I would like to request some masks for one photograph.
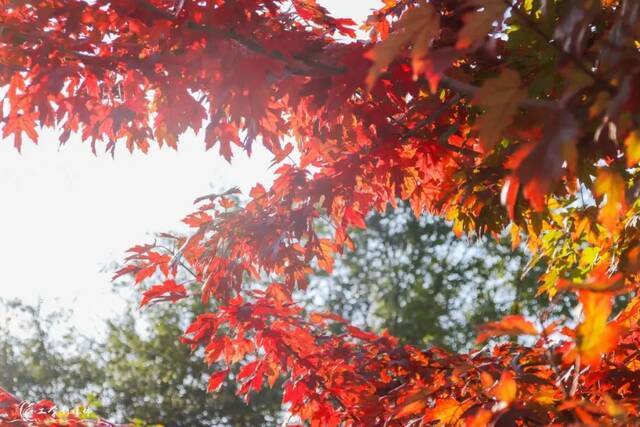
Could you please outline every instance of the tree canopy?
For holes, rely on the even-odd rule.
[[[261,144],[273,153],[277,177],[269,190],[257,184],[240,206],[226,193],[199,197],[196,211],[183,220],[193,229],[187,236],[164,235],[174,246],[144,244],[133,247],[118,277],[129,275],[143,288],[141,306],[191,297],[216,301],[216,310],[200,315],[185,331],[181,341],[203,351],[207,363],[222,361],[225,367],[210,374],[209,391],[217,390],[231,371],[238,368],[239,395],[246,396],[283,378],[283,400],[293,420],[313,425],[502,424],[630,424],[638,421],[638,325],[637,272],[640,267],[638,232],[638,169],[640,133],[640,3],[632,0],[520,0],[387,0],[363,25],[370,39],[358,40],[353,20],[333,17],[313,0],[139,0],[131,1],[3,0],[0,24],[0,84],[4,86],[2,130],[19,150],[25,136],[37,143],[39,126],[59,127],[63,144],[75,133],[93,148],[115,153],[118,146],[145,151],[153,141],[176,149],[185,131],[204,131],[206,144],[232,162],[232,145],[251,153],[253,144]],[[482,342],[496,335],[531,335],[530,343],[507,342],[464,353],[401,344],[392,334],[367,332],[330,313],[306,313],[293,298],[294,291],[305,291],[313,265],[332,273],[334,255],[352,247],[351,229],[366,227],[365,216],[400,201],[408,201],[417,217],[429,212],[451,220],[455,233],[498,236],[508,227],[515,248],[523,238],[534,259],[547,265],[538,290],[554,301],[563,293],[576,292],[583,315],[577,324],[552,322],[546,309],[529,318],[516,314],[483,326],[477,339]],[[17,418],[19,402],[6,392],[0,397],[5,419]],[[37,423],[48,423],[50,403],[44,401],[28,411]],[[614,295],[623,294],[629,300],[619,315],[611,317]]]

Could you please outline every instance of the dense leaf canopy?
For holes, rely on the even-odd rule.
[[[364,24],[371,40],[357,40],[352,21],[332,17],[312,0],[158,0],[36,1],[4,0],[0,26],[0,84],[5,85],[3,131],[19,150],[25,136],[37,142],[39,126],[60,127],[62,144],[75,133],[94,148],[114,152],[119,145],[145,152],[152,141],[175,148],[186,131],[205,131],[205,143],[230,161],[234,144],[250,153],[254,143],[272,151],[278,174],[270,190],[257,184],[241,207],[224,193],[199,198],[197,211],[184,220],[194,230],[189,236],[173,236],[175,249],[149,244],[134,247],[120,275],[131,275],[144,286],[142,305],[194,296],[219,303],[217,311],[201,315],[185,332],[182,342],[204,349],[207,362],[223,361],[229,368],[212,373],[209,390],[217,390],[232,367],[239,365],[240,396],[285,378],[282,398],[293,418],[315,425],[500,424],[625,424],[637,422],[639,388],[637,271],[640,266],[638,234],[638,161],[640,157],[640,3],[632,0],[523,0],[387,0]],[[529,319],[514,315],[483,327],[480,340],[497,335],[530,335],[532,344],[504,343],[466,354],[402,345],[391,335],[366,332],[329,313],[306,314],[291,297],[294,290],[305,290],[312,265],[331,272],[334,254],[351,247],[350,228],[365,227],[365,215],[397,203],[398,198],[409,202],[416,217],[428,212],[448,217],[457,233],[497,235],[508,227],[516,247],[522,237],[536,259],[547,263],[540,290],[551,299],[564,292],[577,292],[583,315],[577,325],[552,323],[546,310]],[[613,294],[629,294],[629,304],[615,319],[611,319]],[[17,416],[18,404],[8,393],[1,402],[5,419]],[[46,401],[28,411],[38,423],[51,418]],[[164,276],[160,282],[146,283],[158,271]],[[258,278],[272,284],[261,289],[253,285]],[[191,279],[178,281],[180,269],[189,272]]]

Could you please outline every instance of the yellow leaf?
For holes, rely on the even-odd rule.
[[[588,291],[580,291],[579,296],[582,305],[584,316],[584,321],[578,326],[577,333],[577,344],[582,363],[593,365],[597,365],[600,361],[601,355],[611,350],[615,345],[621,329],[617,324],[608,322],[608,318],[611,312],[611,295],[603,293]]]
[[[617,324],[625,328],[629,328],[637,326],[640,322],[640,296],[635,296],[629,301],[623,310],[616,318]]]
[[[619,218],[626,210],[625,192],[626,186],[624,178],[618,173],[610,169],[600,169],[595,184],[595,193],[600,196],[606,196],[606,201],[600,208],[599,219],[604,226],[608,228],[614,228],[617,223]]]
[[[517,72],[509,69],[504,69],[498,77],[486,80],[474,96],[473,102],[481,107],[486,111],[475,121],[479,131],[480,143],[485,152],[491,150],[502,138],[503,131],[511,124],[513,116],[517,110],[519,102],[525,98],[526,92],[521,87],[521,82],[520,77]]]
[[[332,242],[328,239],[319,239],[319,243],[318,247],[319,251],[317,255],[318,266],[322,269],[329,273],[333,272],[333,264],[334,262],[333,257],[334,247]]]
[[[637,166],[638,161],[640,161],[640,130],[635,130],[630,132],[624,142],[626,150],[627,162],[627,167]]]
[[[558,395],[558,390],[551,388],[542,388],[534,395],[533,400],[538,403],[542,405],[549,405],[553,404],[563,396]]]
[[[611,416],[615,418],[624,418],[627,412],[627,410],[620,404],[613,399],[609,394],[605,394],[604,398],[605,404],[605,409],[607,413]]]
[[[511,223],[510,229],[511,241],[511,247],[514,252],[521,244],[521,229],[515,223]]]

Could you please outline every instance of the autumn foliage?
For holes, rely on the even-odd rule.
[[[196,211],[183,220],[193,229],[188,236],[163,236],[175,241],[175,251],[151,244],[133,247],[119,276],[130,275],[142,289],[141,305],[192,297],[215,301],[218,309],[196,318],[180,340],[194,348],[204,347],[207,362],[223,362],[225,370],[212,372],[208,390],[216,391],[233,367],[238,367],[239,394],[247,397],[285,377],[283,403],[294,419],[312,425],[626,425],[640,422],[640,299],[636,296],[640,263],[640,176],[640,3],[632,0],[543,1],[461,0],[388,0],[363,24],[369,40],[359,40],[352,20],[335,18],[312,0],[92,0],[1,1],[0,25],[0,82],[4,87],[2,133],[20,149],[26,137],[36,143],[40,126],[60,128],[62,145],[75,135],[96,150],[117,151],[119,146],[146,152],[152,142],[178,149],[180,136],[189,130],[204,132],[205,144],[232,162],[234,146],[251,153],[253,144],[261,144],[273,154],[278,176],[269,190],[258,184],[239,207],[231,192],[200,197]],[[582,314],[579,323],[559,323],[544,312],[533,320],[514,315],[479,328],[479,343],[500,336],[528,336],[525,340],[498,341],[465,355],[399,345],[393,336],[362,331],[332,313],[305,313],[291,295],[304,290],[313,267],[331,272],[335,255],[351,248],[350,229],[366,227],[365,216],[400,201],[408,201],[416,216],[431,212],[448,218],[458,234],[496,236],[509,229],[514,245],[526,244],[535,261],[549,266],[540,280],[540,292],[550,298],[564,292],[577,292]],[[75,423],[38,407],[31,424]],[[0,423],[16,418],[15,403],[0,395]],[[625,306],[614,318],[613,301],[624,296]]]

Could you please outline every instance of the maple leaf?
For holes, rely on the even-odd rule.
[[[488,152],[502,139],[504,130],[512,123],[512,119],[518,108],[519,103],[526,97],[526,91],[521,88],[521,81],[518,73],[510,69],[503,69],[498,77],[487,79],[476,93],[472,101],[484,109],[484,113],[477,119],[475,123],[479,130],[479,137],[481,146],[484,152]]]
[[[477,341],[478,343],[482,343],[492,337],[506,335],[510,336],[527,335],[534,335],[538,334],[536,327],[530,322],[520,315],[509,315],[504,317],[499,321],[486,323],[478,328],[480,333],[478,334]]]
[[[493,412],[490,410],[481,408],[474,414],[466,418],[465,422],[467,427],[484,427],[490,425],[491,420],[493,417]]]
[[[333,252],[335,251],[334,246],[332,241],[328,239],[319,239],[318,244],[318,250],[317,254],[318,266],[330,274],[333,270]]]
[[[622,273],[618,272],[612,275],[609,274],[609,267],[608,263],[602,262],[592,270],[586,280],[582,282],[576,282],[563,279],[559,280],[557,286],[557,290],[584,290],[596,292],[614,292],[623,288],[624,282]]]
[[[576,338],[578,351],[581,357],[581,362],[590,365],[598,365],[603,354],[609,352],[616,344],[622,328],[614,322],[609,322],[608,319],[612,308],[610,295],[602,293],[583,290],[579,292],[579,298],[583,309],[584,321],[578,326]]]
[[[445,398],[437,400],[435,406],[431,409],[427,409],[427,415],[425,415],[425,421],[437,421],[442,425],[456,425],[464,415],[465,411],[473,404],[469,401],[463,402],[459,402],[453,398]]]
[[[227,377],[229,372],[227,369],[222,371],[218,372],[211,375],[208,383],[207,392],[214,392],[218,390],[224,381]]]
[[[633,130],[625,139],[624,144],[626,149],[627,161],[627,166],[630,167],[636,166],[640,159],[640,130]]]
[[[177,284],[174,280],[169,279],[160,284],[154,285],[149,289],[143,293],[143,297],[140,303],[140,307],[143,307],[152,302],[167,301],[175,302],[186,297],[187,295],[186,288],[182,285]]]
[[[411,55],[414,66],[414,75],[424,69],[425,65],[420,63],[427,54],[430,42],[439,34],[439,16],[433,6],[422,1],[419,6],[412,9],[405,13],[397,24],[396,29],[391,35],[368,52],[366,56],[373,61],[366,80],[367,86],[371,89],[378,77],[392,62],[409,43],[413,43],[413,49]]]
[[[37,143],[38,137],[35,129],[36,125],[33,119],[28,115],[22,114],[20,115],[10,115],[3,130],[3,136],[6,137],[13,134],[14,138],[14,145],[17,150],[21,152],[22,142],[22,133],[26,133],[29,138],[35,143]]]
[[[464,25],[458,34],[458,39],[456,43],[456,48],[461,50],[470,48],[476,45],[487,37],[494,23],[502,18],[506,10],[507,6],[503,0],[469,0],[465,4],[472,7],[476,10],[463,16]]]
[[[395,418],[401,418],[405,417],[419,414],[423,412],[427,405],[427,400],[415,400],[415,401],[408,403],[401,407],[394,417]]]
[[[564,172],[574,170],[577,156],[576,147],[576,140],[579,130],[573,115],[563,109],[547,113],[541,140],[527,143],[521,148],[505,163],[506,167],[514,171],[505,182],[501,200],[507,207],[511,218],[514,218],[514,208],[517,192],[521,186],[525,197],[537,211],[542,211],[545,206],[545,197],[552,189]]]
[[[608,228],[613,229],[621,216],[623,215],[627,208],[625,197],[626,183],[623,177],[618,173],[610,169],[599,169],[595,185],[595,193],[599,196],[606,196],[606,200],[600,208],[599,218],[603,225]]]
[[[203,346],[205,362],[224,365],[209,381],[209,391],[218,390],[229,372],[238,372],[242,397],[283,376],[286,410],[306,425],[487,424],[564,425],[568,419],[592,425],[638,424],[639,300],[634,296],[616,321],[610,322],[612,294],[636,290],[640,263],[636,210],[638,186],[640,84],[637,23],[639,13],[634,1],[559,2],[545,14],[538,3],[473,0],[455,2],[386,0],[365,24],[378,44],[361,40],[337,41],[333,33],[354,37],[351,20],[332,18],[316,0],[295,0],[290,7],[279,7],[282,2],[212,2],[220,7],[202,7],[206,2],[142,1],[81,2],[0,2],[0,82],[4,85],[2,131],[20,148],[25,134],[34,140],[37,126],[61,126],[63,143],[74,133],[93,147],[101,140],[112,153],[118,143],[147,152],[151,138],[176,149],[190,131],[197,134],[208,121],[203,143],[231,162],[234,144],[250,153],[252,141],[260,141],[279,164],[296,148],[300,163],[279,168],[272,188],[255,186],[246,205],[217,194],[204,197],[206,205],[186,219],[195,232],[176,239],[180,251],[174,258],[154,251],[155,245],[134,248],[118,275],[132,274],[136,283],[155,275],[163,278],[143,294],[142,304],[185,297],[187,289],[173,280],[183,266],[203,285],[201,298],[215,298],[216,310],[197,317],[181,339],[193,349]],[[489,351],[460,354],[402,344],[388,333],[361,330],[333,313],[309,314],[293,300],[306,286],[312,263],[331,271],[333,255],[351,246],[350,227],[366,227],[369,214],[408,198],[417,216],[427,211],[449,217],[459,235],[469,232],[499,235],[508,221],[497,205],[499,186],[512,223],[514,249],[522,239],[548,267],[544,282],[579,291],[585,318],[575,330],[554,319],[540,338],[555,335],[552,345],[541,338],[527,345],[497,344]],[[479,340],[500,335],[539,335],[535,327],[520,315],[480,327]],[[51,412],[52,403],[43,400],[28,425],[85,425]],[[19,403],[0,391],[0,425],[19,418]],[[577,206],[573,194],[577,182],[597,198],[600,207]],[[314,221],[326,213],[336,233],[320,237]],[[478,135],[485,158],[466,148]],[[557,279],[580,276],[597,261],[597,266],[584,281]],[[521,195],[534,208],[515,211]],[[262,290],[252,285],[267,278],[272,285]],[[439,85],[443,72],[451,68],[446,85]],[[505,134],[508,145],[492,151]],[[577,369],[579,359],[595,368]],[[610,363],[598,364],[604,351]],[[609,264],[620,271],[610,277]],[[425,75],[431,94],[422,86]]]
[[[352,224],[357,227],[362,229],[366,228],[366,224],[363,215],[359,211],[355,209],[350,206],[346,206],[344,214],[344,218],[348,224]]]
[[[414,77],[424,74],[427,80],[431,93],[436,93],[441,79],[445,71],[451,67],[453,62],[458,58],[460,54],[456,49],[448,47],[433,49],[423,54],[412,52],[412,65]]]
[[[422,390],[408,397],[407,399],[403,401],[401,407],[398,409],[393,418],[396,419],[405,417],[409,416],[420,415],[424,413],[424,411],[428,404],[428,400],[427,399],[429,394],[428,391]]]

